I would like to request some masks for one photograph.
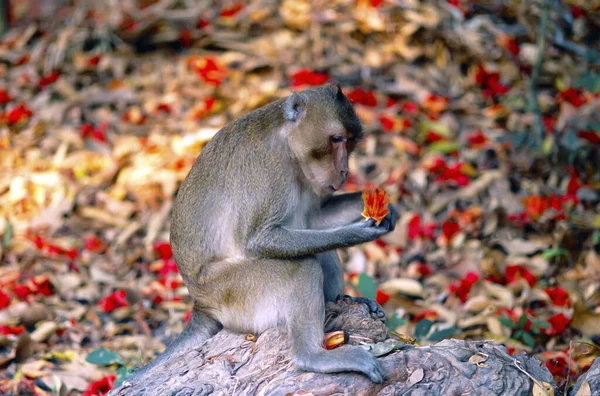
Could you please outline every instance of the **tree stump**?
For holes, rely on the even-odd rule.
[[[293,365],[290,346],[285,329],[270,329],[256,338],[223,330],[199,347],[184,352],[168,361],[126,381],[119,387],[111,391],[110,395],[265,395],[343,395],[454,395],[467,393],[473,395],[531,395],[535,386],[547,389],[548,394],[559,393],[551,374],[537,358],[523,354],[510,356],[504,346],[482,341],[446,340],[433,345],[419,346],[404,344],[389,337],[383,323],[370,315],[366,305],[338,302],[328,304],[327,330],[342,329],[350,334],[352,343],[369,339],[376,356],[393,349],[379,358],[387,378],[384,384],[374,384],[367,377],[357,373],[324,374],[298,371]]]

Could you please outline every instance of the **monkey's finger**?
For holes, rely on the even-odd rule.
[[[372,218],[368,218],[365,223],[367,226],[368,227],[373,227],[375,224],[375,220]]]

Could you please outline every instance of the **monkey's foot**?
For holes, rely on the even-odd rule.
[[[373,317],[380,320],[385,323],[386,319],[386,315],[382,308],[376,301],[376,300],[364,297],[355,297],[347,295],[339,296],[336,299],[336,301],[341,300],[349,304],[364,304],[368,307],[370,312]]]

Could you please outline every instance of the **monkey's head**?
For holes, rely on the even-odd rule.
[[[284,113],[291,151],[300,165],[303,176],[318,195],[327,195],[339,190],[348,178],[348,157],[363,136],[362,126],[349,99],[343,94],[339,86],[333,85],[327,85],[297,93],[295,91],[284,103]]]

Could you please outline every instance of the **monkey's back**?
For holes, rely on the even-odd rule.
[[[289,210],[286,204],[282,205],[281,197],[295,194],[289,190],[289,176],[282,172],[289,167],[285,163],[291,159],[275,132],[280,130],[284,122],[281,106],[283,101],[278,101],[254,111],[233,121],[220,130],[206,145],[196,160],[190,172],[182,184],[176,198],[173,210],[171,226],[171,244],[176,262],[186,283],[195,282],[215,263],[226,263],[244,256],[249,236],[259,227],[270,221],[277,223]]]

